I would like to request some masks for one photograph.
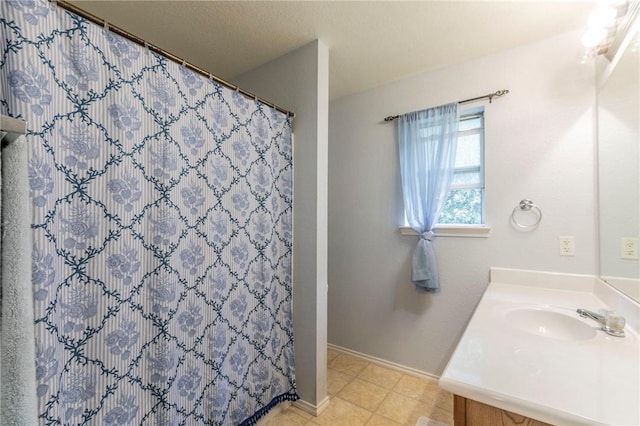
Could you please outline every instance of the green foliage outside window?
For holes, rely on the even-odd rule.
[[[482,224],[482,189],[453,189],[449,191],[447,199],[438,220],[438,224]]]

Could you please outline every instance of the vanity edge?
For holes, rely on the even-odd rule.
[[[602,302],[607,308],[615,310],[626,318],[630,338],[637,339],[638,324],[640,320],[640,305],[593,275],[571,274],[503,268],[490,268],[490,283],[450,360],[440,380],[440,386],[451,393],[544,422],[557,425],[607,424],[578,412],[563,411],[558,407],[544,406],[511,394],[502,394],[491,389],[483,388],[482,383],[465,382],[466,378],[455,377],[455,374],[447,375],[450,365],[469,329],[477,329],[479,324],[473,322],[479,308],[485,298],[491,299],[494,291],[505,286],[523,286],[518,292],[528,292],[524,287],[534,287],[543,292],[549,291],[567,295],[581,292]]]

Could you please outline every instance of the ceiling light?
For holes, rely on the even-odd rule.
[[[584,47],[590,48],[594,47],[598,45],[605,40],[608,33],[606,29],[600,28],[590,28],[582,37],[581,41]]]
[[[617,14],[617,10],[612,7],[599,7],[593,11],[590,15],[588,19],[588,26],[591,28],[607,28],[613,25],[615,21]]]

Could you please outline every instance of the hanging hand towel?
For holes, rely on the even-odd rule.
[[[0,318],[1,383],[0,388],[0,425],[37,425],[37,407],[33,304],[31,278],[31,253],[30,212],[26,141],[24,137],[14,138],[8,134],[2,141],[1,165],[2,169],[1,194],[1,215],[2,227],[1,258],[2,300]]]

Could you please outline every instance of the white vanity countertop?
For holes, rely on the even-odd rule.
[[[640,319],[640,307],[593,276],[559,274],[492,268],[490,284],[476,309],[439,382],[441,387],[455,394],[503,409],[556,425],[640,425],[640,340],[637,332]],[[509,313],[522,308],[549,311],[576,318],[595,332],[578,323],[579,329],[588,333],[574,339],[544,328],[524,331]],[[580,318],[576,312],[577,307],[597,312],[601,309],[613,309],[627,318],[626,337],[620,338],[607,335],[594,320]]]

